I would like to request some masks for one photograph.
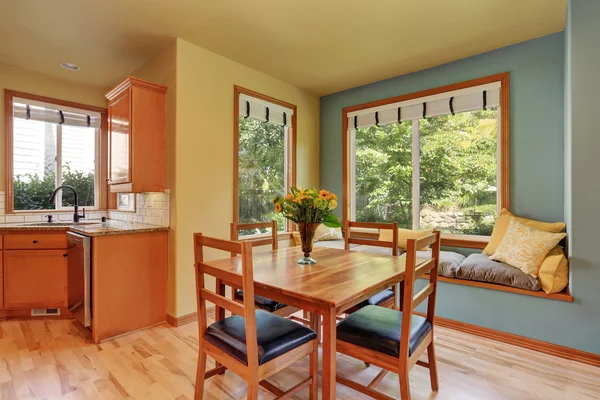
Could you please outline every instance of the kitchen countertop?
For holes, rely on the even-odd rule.
[[[37,223],[33,222],[17,223],[10,223],[0,224],[0,231],[69,231],[81,234],[87,236],[100,236],[126,234],[164,231],[168,231],[168,227],[138,223],[108,220],[104,227],[99,219],[90,221],[85,221],[80,225],[75,224],[67,225],[67,221],[60,221],[53,223]],[[89,222],[95,222],[92,224]]]

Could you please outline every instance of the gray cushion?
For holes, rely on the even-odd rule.
[[[439,272],[440,275],[445,277],[454,278],[456,277],[456,271],[460,265],[466,258],[464,255],[455,252],[447,251],[440,251]],[[431,250],[426,251],[417,251],[417,258],[427,259],[431,258]]]
[[[541,288],[540,282],[536,279],[514,267],[497,261],[491,260],[486,254],[470,254],[462,263],[456,271],[456,277],[460,279],[494,283],[528,290],[537,291]]]

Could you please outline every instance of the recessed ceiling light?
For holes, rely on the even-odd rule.
[[[79,71],[80,69],[80,67],[75,64],[64,62],[63,62],[60,64],[63,68],[74,71]]]

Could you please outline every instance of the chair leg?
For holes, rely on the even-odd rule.
[[[411,399],[408,368],[407,370],[406,366],[402,367],[399,373],[400,393],[400,399],[403,400],[409,400]]]
[[[309,387],[309,400],[318,400],[318,369],[319,371],[318,364],[318,348],[319,350],[318,340],[314,342],[313,351],[309,357],[310,369],[310,375],[312,379],[312,382]]]
[[[203,399],[204,384],[205,378],[206,363],[207,359],[206,353],[203,352],[201,341],[200,342],[200,346],[198,358],[197,373],[196,377],[195,390],[195,394],[194,399],[199,400]]]
[[[433,339],[427,349],[428,361],[429,365],[430,379],[432,391],[437,392],[439,388],[437,369],[437,364],[434,345]]]
[[[257,381],[249,381],[248,384],[248,388],[247,399],[250,400],[258,400],[259,386],[259,382]]]

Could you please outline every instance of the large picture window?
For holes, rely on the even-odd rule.
[[[294,183],[294,156],[293,139],[296,116],[295,106],[237,87],[235,91],[236,104],[235,155],[235,179],[234,219],[236,223],[263,222],[277,220],[279,232],[286,230],[286,223],[281,215],[274,212],[272,199],[278,196],[283,196]],[[239,232],[243,235],[259,234],[263,232]]]
[[[100,161],[99,152],[102,115],[98,112],[59,105],[16,95],[10,95],[10,113],[6,118],[10,118],[9,149],[10,170],[7,175],[9,188],[7,211],[35,211],[71,209],[74,205],[74,194],[70,191],[59,191],[55,203],[50,203],[50,197],[54,189],[61,185],[71,185],[78,193],[78,205],[94,209],[100,207]]]
[[[422,96],[414,94],[344,110],[347,124],[345,150],[347,204],[343,209],[352,221],[397,222],[400,227],[411,229],[435,228],[446,234],[490,236],[498,211],[503,207],[508,207],[508,123],[504,112],[508,113],[508,74],[496,76],[424,92]]]

